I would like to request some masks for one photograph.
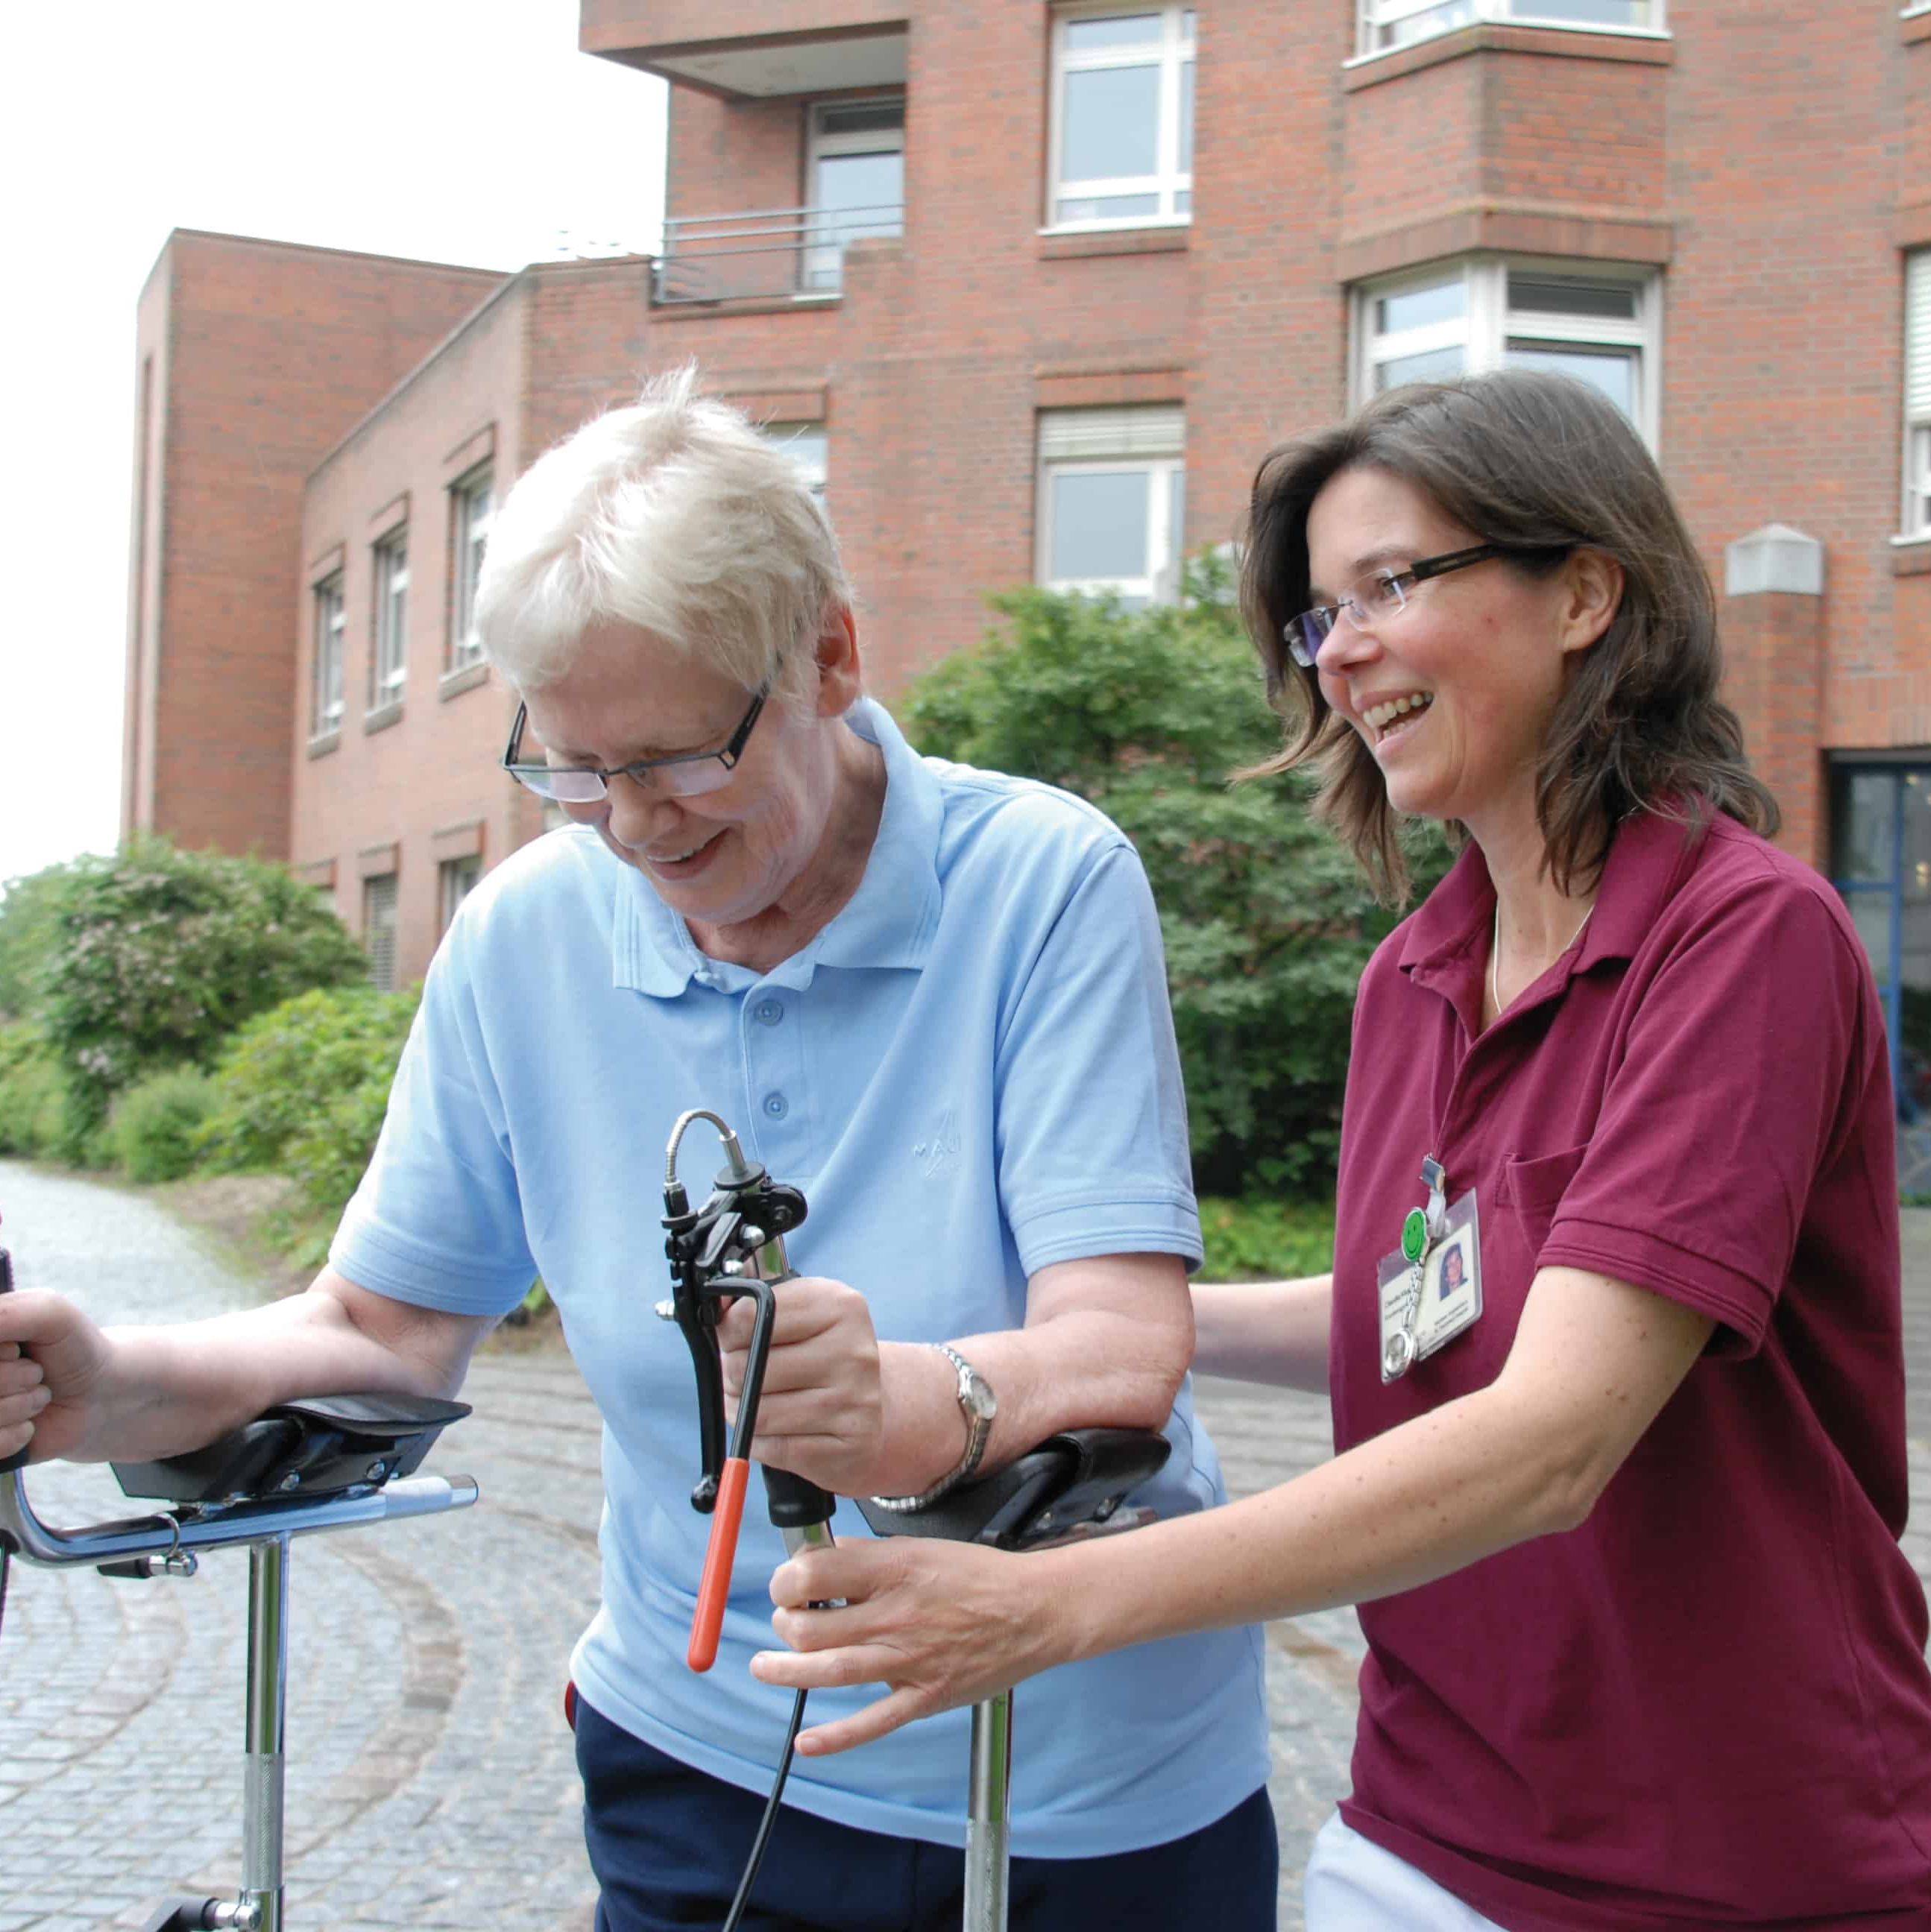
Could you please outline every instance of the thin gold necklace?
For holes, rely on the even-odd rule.
[[[1499,992],[1500,902],[1498,893],[1497,899],[1491,942],[1490,989],[1491,1001],[1498,1019],[1503,1010]],[[1551,966],[1575,945],[1593,912],[1593,902],[1569,940],[1550,962]]]

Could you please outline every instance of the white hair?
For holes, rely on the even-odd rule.
[[[850,604],[851,593],[828,520],[790,458],[764,439],[740,411],[697,393],[695,365],[650,381],[637,403],[599,416],[540,458],[515,483],[493,518],[477,593],[476,625],[486,656],[519,689],[542,685],[563,674],[585,632],[601,622],[633,624],[752,689],[775,679],[781,694],[796,697],[808,684],[811,647],[827,614]]]

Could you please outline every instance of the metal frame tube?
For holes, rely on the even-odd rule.
[[[177,1518],[165,1511],[67,1532],[41,1523],[28,1502],[20,1473],[0,1474],[0,1535],[26,1563],[49,1568],[89,1566],[143,1556],[256,1544],[263,1540],[347,1528],[470,1506],[478,1499],[473,1479],[419,1475],[396,1481],[380,1490],[352,1490],[319,1498],[272,1500],[212,1509]]]
[[[242,1876],[239,1905],[254,1910],[254,1932],[284,1932],[283,1862],[290,1539],[286,1534],[250,1546],[249,1621]]]
[[[972,1707],[968,1819],[965,1859],[963,1932],[1005,1932],[1008,1923],[1009,1816],[1013,1692],[1010,1690]]]

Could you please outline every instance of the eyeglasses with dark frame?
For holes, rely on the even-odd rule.
[[[770,694],[773,680],[768,679],[754,692],[749,705],[725,746],[717,751],[677,754],[635,760],[617,767],[565,766],[518,762],[518,755],[527,721],[527,705],[520,704],[501,764],[504,770],[539,796],[566,804],[593,804],[608,797],[610,780],[620,775],[647,788],[662,788],[674,796],[690,796],[714,791],[728,784]]]
[[[1315,669],[1320,650],[1344,610],[1358,627],[1388,620],[1407,608],[1408,590],[1415,585],[1500,556],[1549,554],[1561,546],[1488,543],[1419,560],[1398,571],[1383,568],[1367,574],[1348,586],[1332,604],[1314,607],[1283,626],[1283,638],[1295,663],[1306,670]]]

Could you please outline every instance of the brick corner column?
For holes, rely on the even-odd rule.
[[[1725,694],[1742,718],[1752,766],[1776,797],[1784,816],[1777,842],[1785,850],[1821,868],[1826,862],[1821,746],[1826,641],[1824,616],[1825,551],[1821,542],[1791,526],[1773,523],[1726,544],[1720,616],[1725,660]]]

